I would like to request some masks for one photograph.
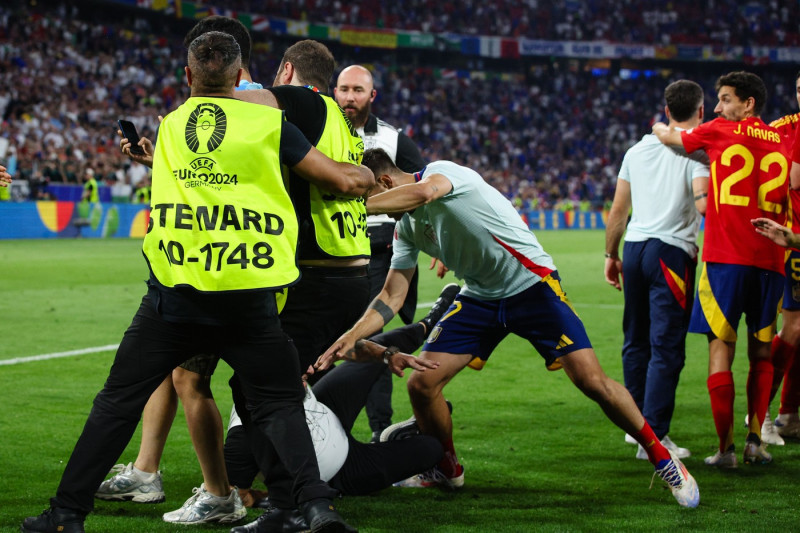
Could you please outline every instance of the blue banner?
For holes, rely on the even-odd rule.
[[[143,204],[94,203],[82,202],[55,201],[42,201],[38,202],[0,202],[0,239],[91,237],[95,238],[116,237],[145,237],[149,220],[149,205]]]

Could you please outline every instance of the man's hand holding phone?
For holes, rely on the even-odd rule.
[[[133,123],[126,120],[118,120],[118,127],[117,134],[121,137],[120,146],[121,151],[131,159],[152,168],[153,162],[153,154],[154,152],[152,142],[148,139],[144,137],[140,138]]]

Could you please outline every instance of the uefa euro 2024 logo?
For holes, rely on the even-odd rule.
[[[222,143],[226,130],[227,118],[224,112],[218,105],[211,103],[204,103],[198,105],[191,114],[185,128],[185,138],[187,145],[192,152],[199,154],[206,154],[214,151]]]

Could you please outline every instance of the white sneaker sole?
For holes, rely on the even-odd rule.
[[[165,500],[165,492],[155,492],[153,493],[135,493],[113,494],[95,494],[96,499],[107,501],[130,501],[136,503],[154,504],[159,503],[163,503]]]
[[[172,520],[168,519],[166,514],[162,517],[164,522],[185,525],[191,525],[209,523],[214,523],[227,524],[236,522],[244,518],[247,514],[247,508],[241,508],[231,513],[209,516],[199,520],[191,521]]]

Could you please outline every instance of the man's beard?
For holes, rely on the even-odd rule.
[[[357,128],[364,126],[366,122],[370,112],[369,106],[365,106],[364,108],[360,109],[353,107],[346,107],[345,111],[350,119],[351,123]]]

